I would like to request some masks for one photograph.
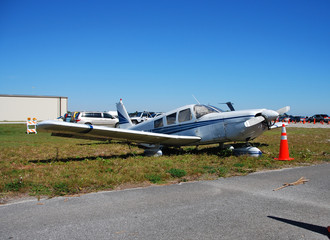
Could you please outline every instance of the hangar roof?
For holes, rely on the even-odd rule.
[[[67,98],[69,97],[59,96],[49,96],[33,95],[12,95],[0,94],[0,97],[24,97],[39,98]]]

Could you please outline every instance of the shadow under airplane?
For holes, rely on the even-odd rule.
[[[292,220],[288,219],[281,218],[273,216],[266,216],[269,218],[279,221],[296,226],[307,230],[321,234],[327,236],[330,240],[330,234],[327,229],[326,227],[316,225],[302,222]]]

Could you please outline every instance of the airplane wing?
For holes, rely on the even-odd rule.
[[[132,130],[116,128],[112,128],[103,126],[95,126],[83,124],[70,123],[66,122],[53,121],[52,120],[40,122],[37,126],[37,130],[43,132],[51,132],[53,136],[77,138],[89,139],[94,140],[108,140],[112,139],[132,142],[153,144],[160,145],[168,145],[175,146],[188,145],[197,142],[202,138],[194,136],[184,136],[164,134]]]

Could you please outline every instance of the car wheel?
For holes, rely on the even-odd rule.
[[[133,120],[132,123],[133,125],[137,125],[139,123],[135,120]]]
[[[115,128],[119,128],[119,122],[115,124]]]
[[[87,125],[92,125],[92,123],[88,122],[84,123]]]

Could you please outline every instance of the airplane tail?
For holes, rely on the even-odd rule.
[[[120,102],[116,104],[118,116],[119,120],[120,128],[126,129],[132,127],[130,126],[134,126],[133,125],[128,114],[124,105],[122,101],[122,99],[120,99]]]

